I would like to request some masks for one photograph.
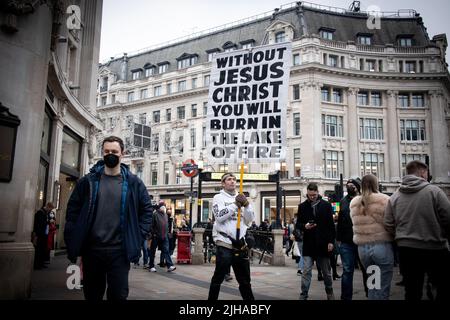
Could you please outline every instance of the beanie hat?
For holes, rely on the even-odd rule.
[[[358,178],[354,179],[349,179],[347,182],[347,184],[352,183],[357,188],[358,192],[360,192],[361,186],[361,180]]]

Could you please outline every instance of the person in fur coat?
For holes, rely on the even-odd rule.
[[[394,263],[393,238],[391,234],[386,231],[384,224],[384,213],[389,198],[388,196],[378,192],[378,179],[373,175],[369,174],[362,178],[362,195],[354,198],[350,204],[350,212],[353,225],[353,241],[358,247],[358,252],[362,263],[369,275],[373,274],[373,270],[378,271],[372,267],[378,267],[381,279],[375,278],[368,291],[368,298],[371,300],[388,300],[389,298]]]

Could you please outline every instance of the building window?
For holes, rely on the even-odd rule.
[[[400,93],[398,96],[398,102],[400,107],[409,107],[409,94]]]
[[[299,65],[301,64],[300,55],[301,54],[294,54],[293,57],[293,64],[294,66]]]
[[[128,96],[127,101],[130,102],[134,101],[134,91],[130,92],[128,92]]]
[[[154,89],[154,96],[156,97],[161,95],[162,93],[161,86],[159,85],[160,86],[155,86]]]
[[[293,113],[293,135],[296,136],[300,136],[300,113]]]
[[[134,119],[133,115],[130,115],[126,116],[126,127],[128,128],[132,128],[134,120]]]
[[[202,148],[206,148],[206,126],[203,126],[202,129]]]
[[[404,72],[409,73],[415,73],[416,71],[416,62],[414,61],[405,61],[404,66]]]
[[[294,154],[294,177],[300,177],[301,175],[301,166],[300,153],[300,149],[295,149],[293,150]]]
[[[285,32],[283,31],[279,32],[278,31],[275,35],[275,43],[278,43],[285,42]]]
[[[105,106],[107,103],[107,97],[106,96],[102,96],[101,99],[101,106]]]
[[[81,141],[76,138],[74,134],[70,134],[64,130],[62,139],[61,160],[61,164],[66,166],[72,169],[79,170],[80,159],[81,147]]]
[[[333,40],[333,33],[334,31],[329,30],[325,29],[321,29],[323,30],[320,30],[320,37],[327,40]]]
[[[116,96],[117,95],[113,94],[111,96],[111,104],[114,104],[116,101]]]
[[[205,102],[203,104],[203,115],[206,116],[207,116],[207,108],[208,104],[209,103]]]
[[[364,91],[360,91],[362,92],[358,92],[358,105],[365,106],[369,105],[368,96],[368,92]]]
[[[184,150],[184,139],[183,132],[179,133],[177,145],[179,154],[183,154]]]
[[[379,92],[371,92],[371,105],[374,106],[381,106],[381,93]]]
[[[404,47],[411,47],[413,42],[411,37],[400,37],[399,36],[398,41],[399,46]]]
[[[149,77],[155,74],[154,73],[155,68],[153,67],[147,67],[149,68],[145,68],[145,77]]]
[[[181,92],[186,90],[186,81],[184,80],[180,81],[178,81],[178,92]]]
[[[378,177],[378,180],[384,180],[384,154],[368,153],[361,153],[361,176],[367,175],[368,174],[372,174]]]
[[[328,58],[327,65],[333,67],[337,67],[338,65],[338,56],[333,55],[329,55]]]
[[[219,164],[219,172],[228,172],[229,168],[228,170],[229,167],[228,164]]]
[[[342,89],[333,89],[333,102],[336,103],[341,103],[343,102],[342,95],[343,97],[342,93]]]
[[[136,176],[140,179],[142,180],[143,178],[143,173],[144,165],[142,163],[138,163],[136,166]]]
[[[360,121],[360,135],[361,139],[374,140],[383,140],[383,120],[381,119],[361,118]]]
[[[212,52],[208,53],[207,61],[210,62],[212,61],[214,57],[217,53],[217,50],[216,52]]]
[[[151,172],[151,185],[157,185],[157,163],[153,162],[150,166]]]
[[[198,88],[197,87],[197,78],[192,78],[192,89]]]
[[[152,151],[155,152],[159,152],[159,133],[154,133],[156,134],[152,134]]]
[[[132,80],[136,80],[141,78],[141,71],[136,71],[132,72]]]
[[[181,184],[182,179],[182,175],[181,164],[179,164],[176,169],[176,184]]]
[[[197,117],[197,104],[192,104],[191,107],[191,117]]]
[[[204,78],[203,85],[205,86],[209,86],[210,81],[210,77],[209,75],[205,75]]]
[[[170,109],[166,109],[166,121],[171,121],[171,109],[169,108]]]
[[[424,106],[424,95],[422,94],[413,94],[412,97],[412,106],[418,108],[423,108]]]
[[[191,128],[190,131],[190,145],[191,149],[197,148],[196,147],[196,132],[195,128]]]
[[[376,61],[374,60],[366,60],[366,65],[367,71],[375,72],[374,71],[376,70],[375,65],[376,65]]]
[[[293,100],[299,100],[300,98],[300,87],[297,83],[297,85],[293,85]]]
[[[144,99],[148,98],[148,89],[142,89],[140,92],[140,99]]]
[[[322,114],[322,132],[323,136],[332,137],[343,137],[343,118],[342,116],[338,116],[326,115]]]
[[[329,102],[331,97],[330,92],[330,88],[326,87],[323,87],[321,90],[322,101],[326,101]]]
[[[358,36],[358,43],[362,45],[371,45],[372,43],[372,36],[368,35],[362,35]]]
[[[167,63],[165,64],[159,65],[158,68],[158,73],[160,74],[164,73],[168,71],[168,65]]]
[[[251,42],[247,43],[242,45],[242,49],[249,49],[253,47],[253,43]]]
[[[181,120],[185,119],[185,106],[180,106],[178,107],[177,108],[177,119],[180,120]]]
[[[178,69],[181,69],[189,67],[197,63],[197,56],[192,56],[178,61]]]
[[[343,152],[335,151],[330,151],[325,150],[323,153],[324,172],[324,176],[327,178],[335,179],[339,178],[340,174],[344,174],[344,167]]]
[[[406,165],[410,162],[416,160],[418,160],[424,163],[425,163],[427,154],[402,154],[401,157],[402,175],[403,176],[407,175],[406,174]]]
[[[145,125],[146,125],[147,119],[146,120],[147,115],[146,113],[142,113],[140,114],[139,115],[139,123]]]
[[[171,136],[171,132],[170,131],[166,131],[164,137],[164,150],[165,152],[169,152],[170,150],[170,144],[171,144],[170,140]]]
[[[172,83],[167,83],[166,89],[167,93],[167,94],[171,94],[172,92]]]
[[[426,139],[425,128],[425,120],[409,120],[403,119],[401,120],[400,121],[400,129],[401,141],[425,141]]]
[[[160,123],[160,112],[159,110],[157,111],[153,111],[153,122],[156,123]]]
[[[164,184],[167,185],[169,184],[169,163],[168,161],[164,161],[163,167],[164,175]]]

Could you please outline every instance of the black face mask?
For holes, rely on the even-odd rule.
[[[112,168],[116,167],[119,163],[119,156],[118,156],[114,154],[108,154],[104,156],[104,160],[105,164],[108,168]]]
[[[347,193],[351,196],[355,196],[357,192],[356,193],[356,188],[352,187],[348,187],[347,189]]]

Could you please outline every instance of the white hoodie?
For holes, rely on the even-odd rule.
[[[238,207],[235,203],[235,198],[238,193],[231,195],[222,189],[219,194],[215,195],[213,199],[213,212],[215,219],[212,235],[215,242],[221,241],[231,245],[231,240],[227,237],[226,237],[219,233],[222,232],[236,239],[236,231]],[[252,207],[250,204],[246,207],[242,207],[241,210],[240,233],[240,239],[245,236],[247,228],[255,218],[254,212]]]

